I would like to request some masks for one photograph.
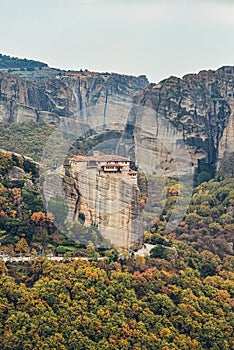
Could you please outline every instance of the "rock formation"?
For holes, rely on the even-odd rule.
[[[215,71],[211,70],[186,75],[182,78],[171,77],[156,84],[149,84],[145,76],[136,77],[116,74],[88,72],[63,72],[55,78],[41,81],[33,80],[28,81],[14,74],[0,73],[0,122],[21,122],[29,120],[40,121],[57,124],[61,120],[58,137],[53,137],[59,146],[51,147],[56,143],[48,142],[45,159],[61,165],[69,149],[71,143],[91,129],[98,134],[104,130],[123,131],[118,144],[117,153],[134,160],[139,170],[150,176],[166,175],[183,179],[190,188],[187,192],[192,194],[191,185],[194,173],[203,173],[209,178],[217,173],[222,177],[234,176],[233,160],[234,150],[234,67],[223,67]],[[97,169],[92,173],[61,174],[52,171],[44,183],[44,193],[47,203],[55,194],[67,202],[67,221],[77,220],[79,213],[84,214],[87,225],[93,224],[98,225],[100,231],[114,243],[121,246],[134,247],[140,244],[142,236],[138,203],[138,187],[118,175],[98,173]],[[182,210],[177,217],[183,217]],[[187,202],[181,207],[186,208]]]
[[[143,238],[143,230],[140,206],[140,193],[137,184],[137,173],[129,168],[130,164],[129,159],[113,155],[98,155],[90,157],[75,157],[70,160],[70,165],[64,174],[47,174],[43,186],[43,192],[48,208],[51,199],[56,197],[62,199],[66,202],[67,210],[65,221],[66,227],[70,223],[77,222],[81,216],[85,226],[90,227],[91,225],[98,228],[103,238],[116,246],[124,248],[128,248],[136,249],[142,246]],[[80,233],[78,230],[74,237],[74,231],[72,238],[80,242]],[[55,223],[60,229],[65,227],[60,227],[59,223],[55,221]],[[82,243],[88,245],[88,237],[87,241]],[[106,247],[104,242],[104,249]]]
[[[133,94],[138,90],[149,84],[145,76],[136,77],[117,74],[85,72],[66,72],[66,75],[59,76],[55,79],[49,79],[43,82],[37,81],[28,81],[14,74],[4,73],[0,73],[0,122],[22,122],[30,120],[36,121],[41,120],[52,123],[57,123],[64,118],[77,118],[81,121],[88,124],[92,128],[99,128],[102,130],[107,126],[110,128],[123,128],[129,111]]]
[[[81,173],[77,173],[73,179],[76,192],[77,192],[77,200],[74,212],[77,216],[72,218],[77,220],[79,214],[83,214],[85,218],[85,226],[96,225],[105,239],[110,240],[114,245],[125,248],[138,248],[142,246],[143,238],[143,229],[141,220],[141,216],[139,204],[139,191],[138,187],[125,178],[121,178],[119,174],[99,174],[91,172],[85,172]]]
[[[179,143],[184,147],[191,160],[191,166],[195,166],[200,172],[204,171],[209,172],[213,175],[216,167],[221,170],[225,154],[225,160],[234,150],[234,141],[233,120],[234,106],[233,102],[234,92],[234,67],[224,67],[214,71],[202,71],[197,74],[189,74],[180,79],[175,77],[171,77],[157,84],[151,84],[134,95],[132,109],[130,113],[122,142],[130,145],[132,139],[132,148],[134,146],[138,165],[142,160],[142,154],[137,156],[137,145],[143,145],[145,149],[150,150],[154,153],[159,166],[162,170],[172,174],[174,165],[173,159],[178,153]],[[184,165],[177,160],[177,168],[183,169]]]
[[[231,166],[230,155],[233,151],[232,118],[234,105],[232,101],[234,96],[233,88],[234,84],[234,67],[223,67],[215,71],[202,71],[197,74],[189,74],[180,79],[175,77],[171,77],[162,81],[158,84],[149,84],[145,76],[136,77],[116,74],[90,72],[86,70],[78,72],[58,72],[56,79],[49,78],[45,81],[31,80],[26,80],[14,74],[0,73],[0,122],[20,122],[30,120],[43,120],[55,124],[62,120],[75,118],[88,127],[97,131],[108,129],[123,130],[127,124],[127,128],[134,130],[131,136],[148,147],[152,135],[144,136],[139,134],[139,128],[135,131],[135,122],[139,116],[134,111],[134,105],[151,109],[155,114],[155,118],[150,117],[150,123],[154,121],[158,124],[167,124],[157,128],[158,138],[167,139],[174,133],[174,140],[178,137],[178,144],[182,140],[187,146],[190,153],[191,161],[200,172],[209,170],[213,176],[216,166],[223,175],[222,168],[225,153],[225,164]],[[162,156],[159,162],[165,163],[164,153],[161,148]],[[160,164],[164,169],[168,168],[169,158],[165,164]],[[170,131],[166,137],[168,122],[171,124]]]

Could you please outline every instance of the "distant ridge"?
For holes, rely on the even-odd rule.
[[[0,54],[0,70],[17,69],[27,69],[44,68],[49,66],[45,63],[29,59],[23,58],[23,59],[6,55]]]

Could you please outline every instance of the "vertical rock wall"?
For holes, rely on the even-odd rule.
[[[80,194],[79,203],[78,203],[76,216],[80,213],[84,214],[85,218],[85,225],[89,226],[93,224],[97,226],[104,238],[109,239],[114,245],[127,248],[137,248],[142,245],[143,237],[143,231],[139,201],[139,190],[137,186],[121,174],[97,174],[96,171],[89,171],[77,173],[74,180]]]
[[[130,112],[123,137],[123,144],[129,144],[133,149],[139,142],[153,152],[154,152],[161,167],[165,171],[173,173],[173,162],[169,160],[171,152],[177,154],[177,147],[181,142],[186,146],[191,158],[191,163],[202,172],[204,168],[212,172],[219,163],[222,168],[222,162],[219,162],[224,154],[224,150],[229,153],[233,148],[233,120],[234,75],[234,71],[233,67],[223,67],[216,71],[202,71],[197,74],[189,74],[181,78],[171,77],[162,81],[158,84],[153,84],[135,93],[133,100],[133,106]],[[138,122],[140,117],[139,106],[143,107],[143,114],[148,113],[148,125],[151,124],[151,130],[146,131],[145,122],[138,128]],[[174,144],[173,149],[168,151],[168,141]]]
[[[120,174],[98,174],[96,170],[83,171],[66,176],[61,174],[47,174],[43,186],[43,190],[45,201],[48,208],[51,198],[63,198],[67,207],[65,222],[66,225],[77,220],[78,222],[80,214],[85,217],[85,226],[93,225],[97,227],[103,237],[108,240],[114,245],[125,248],[138,248],[142,246],[143,240],[143,229],[139,198],[139,189],[132,181],[125,178]],[[58,228],[63,229],[64,227],[58,225]],[[75,238],[79,241],[79,235]]]
[[[45,120],[47,122],[58,123],[63,118],[79,118],[79,120],[87,124],[92,128],[101,128],[102,131],[105,127],[111,128],[124,127],[131,102],[133,94],[138,90],[148,85],[148,81],[145,76],[136,77],[117,74],[100,73],[87,72],[77,72],[73,74],[68,73],[56,79],[49,79],[43,82],[33,81],[27,81],[14,74],[0,73],[0,122],[17,122]]]

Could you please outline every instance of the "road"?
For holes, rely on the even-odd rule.
[[[7,255],[3,254],[0,254],[0,261],[9,262],[23,262],[35,260],[39,256],[33,256],[11,257]],[[65,258],[61,256],[54,256],[48,255],[43,257],[51,261],[56,261],[71,260],[69,261],[77,260],[81,260],[85,261],[94,260],[93,258],[83,257],[67,257]],[[158,245],[146,244],[144,244],[142,248],[135,252],[134,251],[135,255],[139,255],[144,257],[149,255],[151,250],[152,249]],[[98,257],[100,258],[97,258],[97,261],[103,260],[106,258],[102,257]],[[166,248],[175,250],[175,248],[173,247],[168,247]]]
[[[0,261],[9,262],[21,262],[32,261],[38,258],[38,256],[34,257],[35,256],[24,257],[26,256],[18,257],[12,257],[5,255],[0,255]],[[68,257],[66,258],[58,256],[44,256],[47,260],[54,261],[58,261],[69,260],[73,261],[74,260],[81,260],[86,261],[93,260],[92,258],[84,257]],[[104,260],[104,257],[100,257],[96,259],[99,260],[97,261]]]

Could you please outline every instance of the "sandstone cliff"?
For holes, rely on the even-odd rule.
[[[145,76],[133,77],[115,74],[86,72],[68,72],[53,79],[42,81],[27,81],[15,75],[0,72],[0,117],[2,122],[20,122],[30,120],[44,120],[53,124],[63,120],[60,134],[55,139],[56,143],[48,143],[47,148],[48,153],[44,158],[58,164],[62,164],[72,142],[91,128],[98,132],[108,129],[124,131],[117,148],[120,155],[132,156],[139,168],[148,178],[148,186],[151,175],[156,177],[165,175],[185,180],[188,195],[181,211],[178,204],[177,215],[170,221],[174,226],[183,216],[192,192],[191,187],[194,172],[205,173],[212,177],[216,170],[222,177],[234,175],[233,159],[234,149],[234,102],[234,67],[224,67],[214,71],[202,71],[197,74],[189,74],[180,79],[173,76],[157,84],[149,84]],[[117,179],[105,177],[95,174],[91,177],[80,175],[74,178],[57,174],[54,178],[53,172],[44,185],[44,193],[48,203],[55,193],[66,201],[68,208],[67,221],[73,221],[80,213],[85,214],[87,225],[93,223],[98,225],[104,235],[118,245],[136,246],[141,240],[141,231],[139,224],[139,209],[137,203],[138,191],[136,187],[130,187]],[[151,197],[158,196],[158,187],[150,188]],[[117,210],[107,211],[117,204]],[[80,122],[74,126],[74,118]],[[60,179],[57,184],[56,176]],[[71,139],[65,138],[69,134]],[[80,132],[83,127],[84,132]]]
[[[64,118],[77,118],[84,123],[88,123],[90,127],[95,128],[99,127],[103,129],[107,126],[110,128],[119,128],[124,126],[130,106],[133,94],[138,90],[148,85],[148,82],[145,76],[136,77],[117,74],[101,73],[85,72],[68,72],[54,79],[50,79],[42,82],[25,80],[14,74],[4,73],[0,73],[0,122],[21,122],[31,120],[37,121],[44,120],[47,122],[57,123]]]
[[[175,166],[174,159],[184,149],[184,154],[190,154],[191,164],[201,171],[206,171],[213,174],[216,167],[222,168],[224,153],[226,159],[233,150],[233,120],[234,106],[233,102],[234,92],[234,67],[224,67],[214,71],[202,71],[197,74],[189,74],[180,79],[175,77],[171,77],[157,84],[152,84],[136,93],[133,99],[133,107],[130,113],[122,142],[125,146],[132,143],[135,148],[136,157],[139,164],[145,156],[141,154],[137,156],[137,145],[141,145],[146,149],[154,152],[160,168],[169,173],[174,173],[173,166]],[[177,159],[176,165],[181,171],[183,167]],[[178,144],[182,145],[181,150]]]
[[[67,209],[63,223],[59,220],[55,221],[55,225],[63,232],[76,241],[83,242],[81,243],[88,246],[90,237],[85,238],[81,229],[74,231],[67,231],[68,226],[78,221],[81,216],[85,220],[84,225],[87,227],[91,226],[97,227],[104,239],[102,243],[96,242],[103,248],[108,248],[109,242],[117,246],[128,249],[131,248],[136,249],[142,246],[143,238],[143,230],[142,219],[139,201],[140,196],[139,189],[136,185],[124,178],[119,174],[98,174],[96,170],[91,171],[81,171],[78,173],[71,173],[67,176],[63,174],[47,174],[43,183],[43,192],[47,208],[51,200],[58,200],[58,209],[62,200]],[[93,240],[93,244],[97,243]]]
[[[116,74],[88,72],[61,72],[56,79],[48,79],[44,81],[28,81],[14,74],[0,73],[0,122],[20,122],[30,120],[38,121],[42,120],[56,124],[60,121],[75,119],[89,128],[99,131],[104,129],[123,130],[127,125],[123,144],[134,138],[136,142],[146,148],[154,150],[159,162],[159,166],[170,171],[174,159],[167,156],[170,152],[178,153],[178,144],[187,144],[187,150],[190,154],[191,162],[200,172],[207,171],[213,176],[216,168],[223,177],[222,168],[228,169],[227,177],[233,174],[232,168],[233,136],[232,118],[234,106],[233,101],[234,67],[223,67],[215,71],[202,71],[197,74],[188,74],[181,79],[173,77],[164,80],[158,84],[149,84],[144,76],[136,77]],[[171,143],[165,158],[165,144],[162,148],[163,143]],[[151,111],[146,113],[139,110],[138,106],[142,106]],[[155,134],[153,130],[157,130],[157,138]],[[144,128],[147,123],[148,131]]]
[[[115,174],[104,175],[88,173],[84,172],[77,175],[74,179],[76,185],[76,189],[79,194],[77,205],[77,215],[80,213],[84,214],[85,218],[85,223],[88,227],[92,224],[96,224],[104,238],[109,239],[114,245],[127,248],[137,248],[141,247],[143,239],[143,229],[141,220],[141,216],[139,204],[139,190],[137,186]]]

